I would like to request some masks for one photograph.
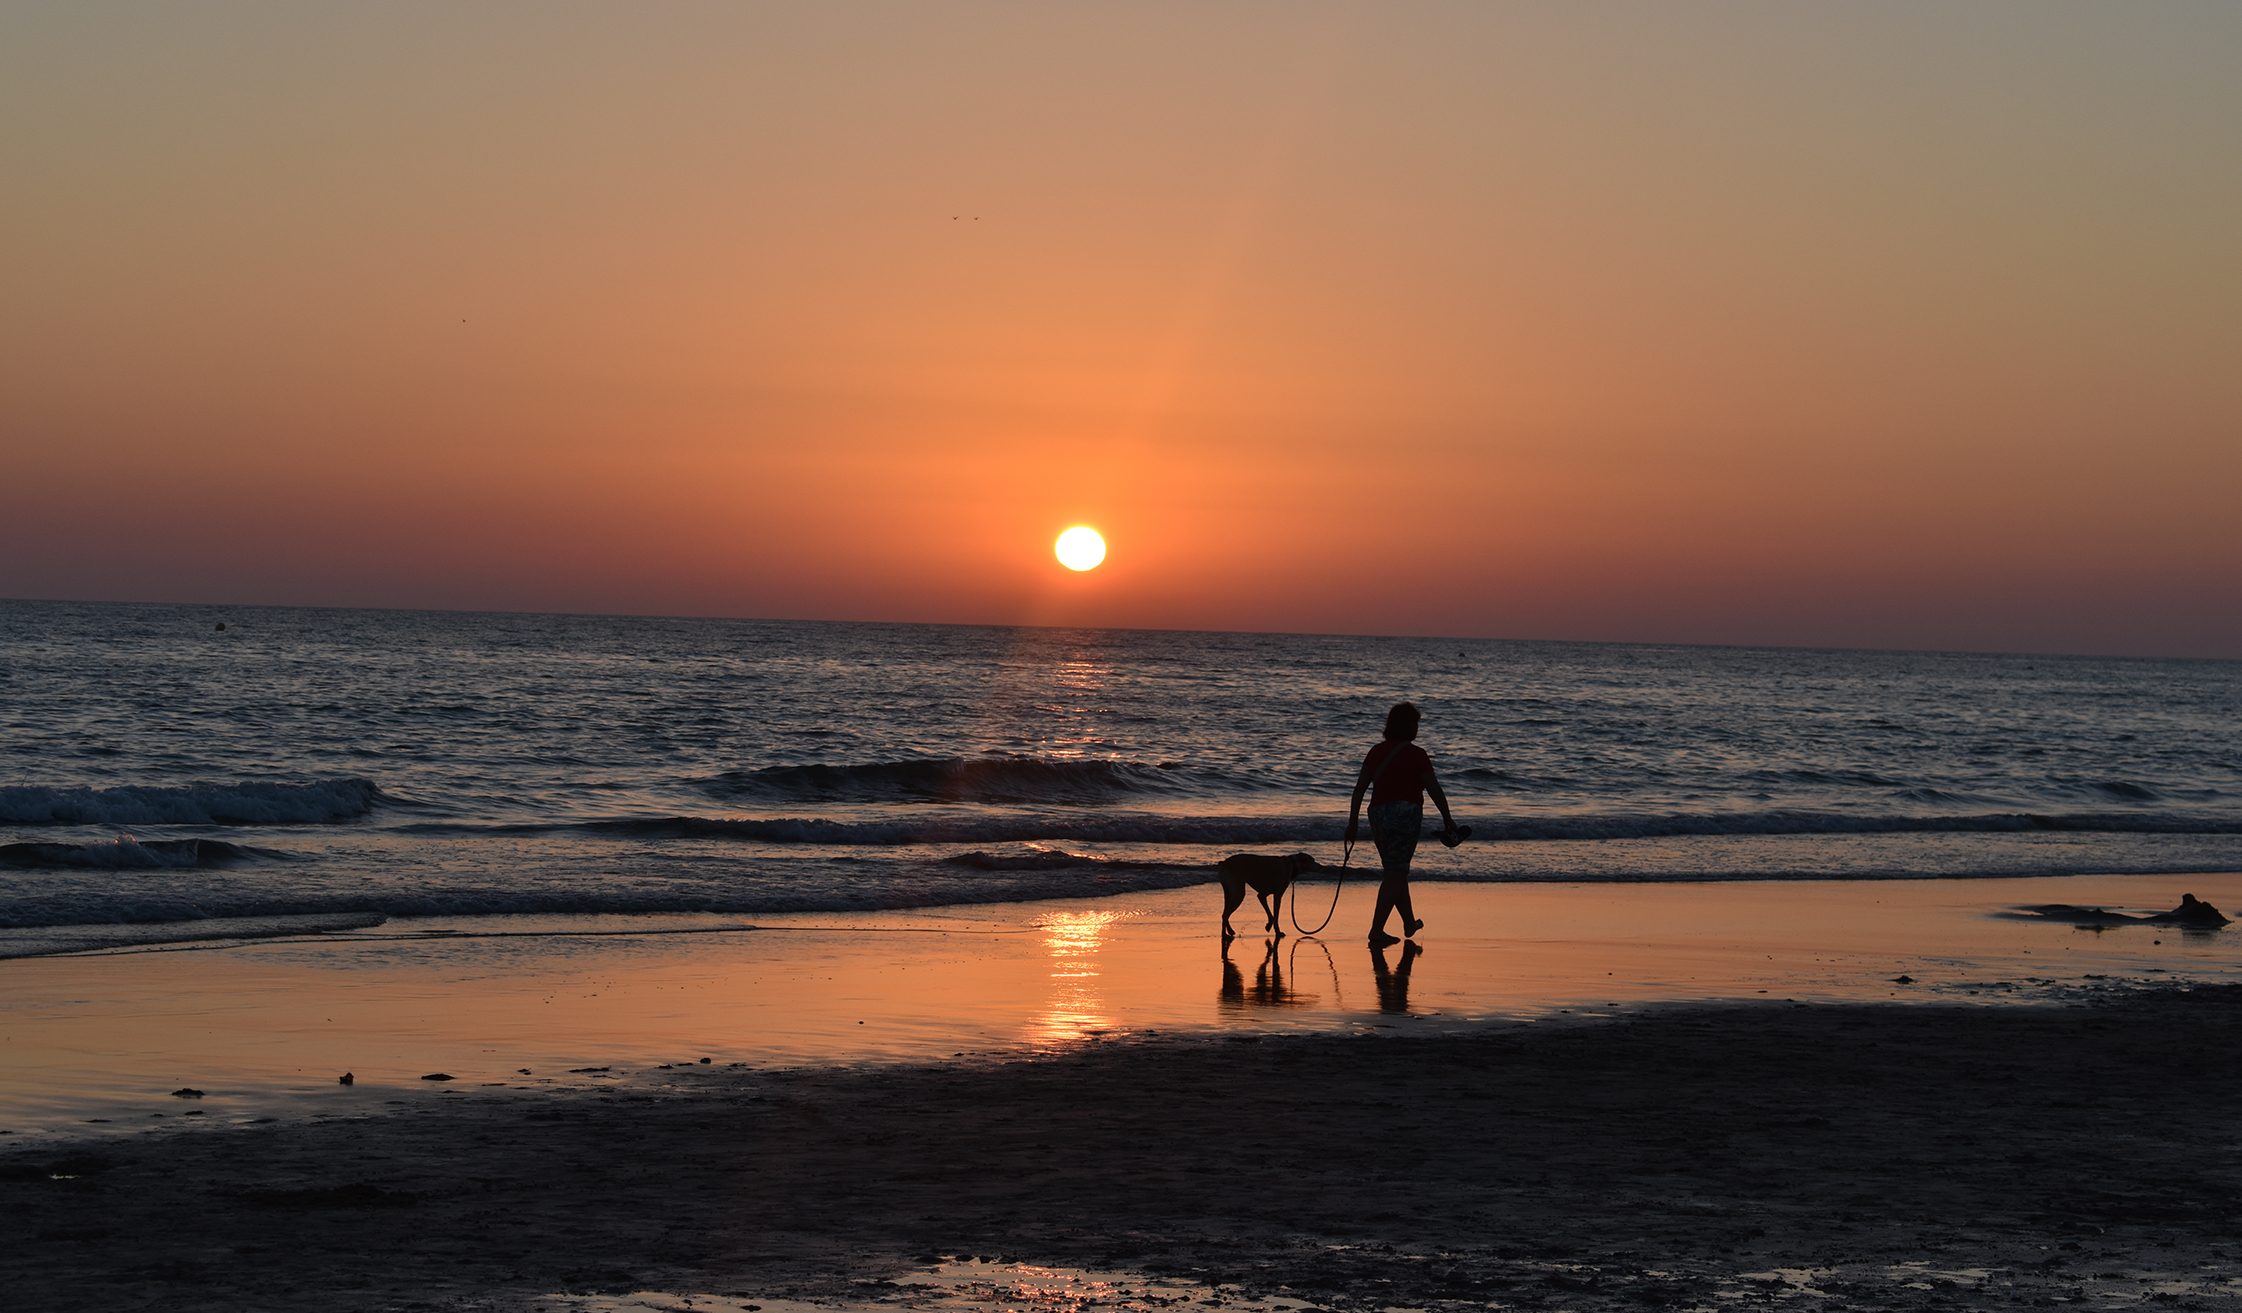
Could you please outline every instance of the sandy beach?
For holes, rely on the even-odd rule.
[[[588,962],[525,938],[374,937],[4,963],[15,1128],[0,1146],[7,1288],[35,1308],[624,1308],[646,1290],[718,1307],[763,1300],[932,1305],[916,1278],[968,1258],[1177,1282],[1165,1297],[1113,1286],[1102,1303],[1151,1307],[1177,1298],[1339,1308],[1732,1306],[1808,1296],[1826,1307],[2129,1307],[2152,1295],[2211,1307],[2242,1299],[2233,1237],[2242,1197],[2242,989],[2229,936],[2130,924],[2099,933],[2001,910],[2046,885],[2117,906],[2185,887],[2219,903],[2241,882],[2232,876],[1673,888],[1425,887],[1451,935],[1379,965],[1357,945],[1234,943],[1225,966],[1200,889],[1034,910],[1025,933],[1002,908],[940,934],[871,917],[851,935],[635,934],[557,940],[599,949]],[[169,1029],[173,1055],[215,1036],[202,1099],[114,1086],[113,1055]],[[358,1022],[358,1052],[398,1050],[351,1085],[274,1074],[345,1040],[274,1025],[304,1009]],[[530,1025],[554,973],[603,982],[564,1022]],[[567,1033],[584,1070],[504,1065]],[[759,988],[731,997],[715,958],[751,964]],[[112,1115],[56,1120],[68,1100],[91,1100]],[[757,1044],[758,1005],[793,1018]],[[24,1057],[90,1070],[80,1083]]]
[[[428,1097],[365,1115],[6,1156],[4,1280],[19,1306],[193,1309],[541,1308],[554,1293],[661,1291],[867,1304],[908,1302],[908,1289],[883,1285],[953,1255],[1182,1276],[1205,1302],[1281,1294],[1321,1308],[1728,1308],[1818,1294],[1814,1307],[2133,1307],[2150,1298],[2223,1308],[2242,1298],[2234,1236],[2242,1206],[2242,987],[2151,990],[2094,1005],[2001,1007],[1747,1004],[1438,1038],[1271,1037],[1094,1045],[1054,1057],[768,1074],[686,1066],[615,1089]]]

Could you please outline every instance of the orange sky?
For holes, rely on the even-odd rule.
[[[2242,387],[2241,11],[2231,6],[1892,5],[1856,12],[1771,5],[1240,5],[940,5],[18,6],[1,15],[0,437],[12,495],[0,536],[0,595],[2242,656]],[[1109,563],[1078,577],[1051,560],[1050,540],[1077,521],[1107,534]]]

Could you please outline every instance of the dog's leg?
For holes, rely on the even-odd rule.
[[[1221,927],[1224,939],[1235,937],[1236,933],[1230,922],[1231,915],[1242,903],[1245,891],[1245,885],[1242,879],[1234,880],[1226,876],[1223,880],[1224,904]]]
[[[1270,926],[1280,940],[1285,934],[1281,927],[1282,904],[1289,886],[1277,890],[1271,897]]]
[[[1275,905],[1281,905],[1282,891],[1280,890],[1273,895],[1257,892],[1257,897],[1266,919],[1265,930],[1274,934],[1279,938],[1283,937]]]

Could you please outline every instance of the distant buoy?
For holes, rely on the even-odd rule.
[[[227,626],[224,622],[218,622],[215,626],[215,630],[220,632],[225,631]]]

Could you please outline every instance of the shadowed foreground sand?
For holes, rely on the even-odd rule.
[[[862,1285],[940,1253],[1191,1274],[1336,1307],[1731,1308],[1780,1301],[1823,1308],[2242,1305],[2242,986],[2149,992],[2099,1006],[1734,1006],[1434,1038],[1294,1038],[1110,1045],[1030,1061],[775,1073],[678,1068],[614,1090],[424,1096],[374,1118],[230,1128],[0,1156],[0,1281],[15,1307],[238,1309],[531,1308],[550,1291],[658,1289],[876,1301],[894,1288]]]

